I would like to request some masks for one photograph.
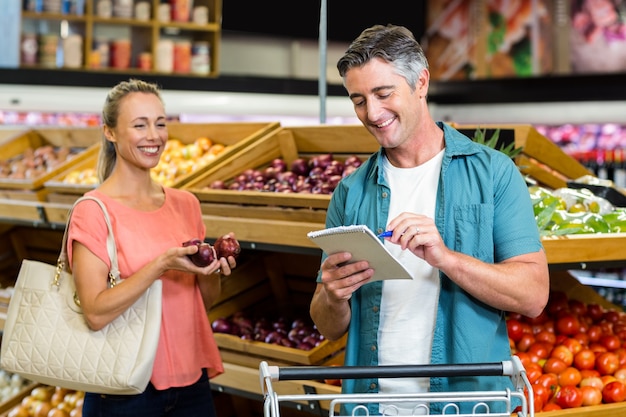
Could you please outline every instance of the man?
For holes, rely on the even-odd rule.
[[[366,261],[349,264],[350,253],[324,254],[310,313],[320,332],[333,341],[349,331],[344,364],[361,366],[442,363],[450,364],[496,362],[511,359],[504,312],[516,312],[532,317],[539,315],[547,303],[549,291],[548,269],[526,184],[512,160],[499,151],[477,144],[448,125],[432,120],[427,103],[429,80],[428,64],[420,45],[405,27],[377,25],[363,31],[336,65],[358,117],[382,147],[334,190],[328,210],[326,227],[364,223],[377,233],[387,230],[394,232],[385,241],[386,247],[412,272],[413,280],[393,280],[368,282],[373,273]],[[487,391],[504,389],[511,382],[505,377],[344,379],[343,391],[359,393],[415,393],[433,391]],[[400,414],[411,415],[414,411],[411,404],[397,404]],[[382,414],[385,404],[369,404],[370,414]]]

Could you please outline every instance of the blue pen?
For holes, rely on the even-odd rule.
[[[377,236],[380,238],[391,237],[393,233],[393,231],[384,231]]]

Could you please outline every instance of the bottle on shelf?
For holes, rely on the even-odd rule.
[[[626,189],[626,162],[625,158],[624,149],[615,149],[615,159],[614,182],[615,186],[620,189]]]

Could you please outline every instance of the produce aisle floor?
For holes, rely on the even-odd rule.
[[[218,417],[264,417],[263,408],[263,402],[260,400],[251,399],[217,391],[213,391],[214,399]],[[304,411],[300,411],[291,407],[282,407],[280,411],[281,417],[311,417],[320,414],[316,414]]]

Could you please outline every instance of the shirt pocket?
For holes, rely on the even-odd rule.
[[[493,236],[494,206],[491,204],[469,204],[455,206],[454,211],[455,249],[455,250],[477,258],[485,262],[493,263],[494,257],[494,243]]]

